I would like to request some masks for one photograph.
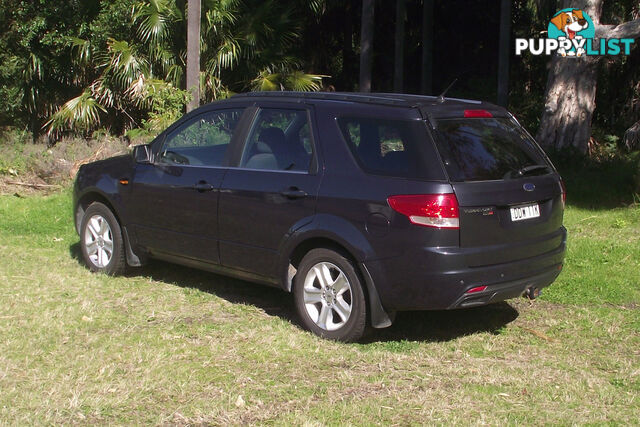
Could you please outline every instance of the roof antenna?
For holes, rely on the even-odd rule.
[[[445,95],[458,80],[458,78],[455,78],[451,83],[437,98],[437,102],[440,103],[444,103],[445,101],[444,95],[445,97]]]

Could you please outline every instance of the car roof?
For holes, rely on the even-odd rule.
[[[393,93],[364,93],[342,92],[307,92],[285,91],[267,91],[263,92],[248,92],[234,95],[231,99],[266,99],[296,101],[316,101],[320,102],[335,101],[350,102],[364,104],[383,105],[401,107],[418,108],[428,115],[436,118],[447,117],[457,117],[465,110],[486,110],[497,116],[505,116],[509,113],[503,108],[490,103],[476,100],[418,95]]]

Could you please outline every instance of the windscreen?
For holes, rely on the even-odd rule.
[[[521,177],[551,173],[552,169],[541,150],[532,139],[517,122],[508,118],[466,118],[464,119],[442,119],[437,121],[437,136],[436,141],[451,181],[457,182],[512,179]]]
[[[364,171],[372,174],[423,180],[445,180],[446,176],[438,158],[435,147],[428,134],[425,122],[421,120],[397,120],[361,117],[342,117],[337,120],[345,140],[360,165]]]

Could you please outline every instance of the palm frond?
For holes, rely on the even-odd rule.
[[[92,57],[92,47],[90,41],[76,37],[69,37],[68,39],[71,45],[72,49],[76,56],[75,58],[76,62],[82,65],[86,65],[91,63]]]
[[[89,90],[85,90],[81,95],[66,102],[50,119],[45,125],[48,129],[48,133],[51,134],[65,129],[85,132],[100,125],[100,112],[106,112],[105,108],[94,98]]]
[[[322,89],[322,79],[330,76],[323,75],[309,74],[300,71],[293,71],[286,76],[283,83],[286,89],[296,91],[318,91]]]
[[[179,86],[182,81],[184,77],[184,69],[181,65],[177,64],[171,64],[166,71],[166,80],[167,80],[176,86]]]
[[[233,69],[238,63],[241,57],[241,48],[239,42],[231,37],[227,38],[224,38],[216,48],[215,55],[206,61],[205,67],[206,73],[213,74],[219,77],[222,70],[225,69]]]
[[[105,83],[105,79],[102,77],[92,83],[89,88],[93,96],[100,104],[106,108],[112,108],[116,103],[116,93]]]
[[[137,55],[135,48],[125,41],[120,41],[109,38],[108,45],[108,49],[110,54],[110,58],[108,68],[104,73],[111,72],[117,84],[124,88],[128,88],[133,82],[137,78],[142,74],[148,75],[148,64],[145,58]]]
[[[275,91],[284,89],[280,81],[281,75],[277,73],[272,73],[268,70],[263,70],[250,84],[252,91]]]
[[[211,33],[218,34],[225,28],[233,24],[238,20],[238,16],[240,12],[240,7],[242,3],[238,0],[205,0],[203,5],[204,15],[204,31],[205,35],[209,35]]]
[[[173,22],[181,20],[182,16],[175,3],[175,0],[144,0],[135,4],[132,13],[134,23],[138,25],[138,34],[143,42],[149,42],[158,43],[168,38],[170,34]]]
[[[26,68],[23,73],[23,75],[26,81],[42,80],[43,76],[43,68],[41,58],[34,54],[35,53],[30,53]]]
[[[319,17],[319,16],[323,15],[326,10],[326,0],[309,0],[308,4],[309,8],[314,14],[315,15]]]

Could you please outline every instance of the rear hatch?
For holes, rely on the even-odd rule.
[[[562,244],[562,222],[564,206],[562,184],[559,176],[545,154],[526,131],[512,117],[494,117],[491,113],[481,110],[466,110],[458,116],[435,119],[435,140],[458,201],[460,209],[460,245],[464,248],[478,248],[477,252],[471,250],[468,262],[471,267],[503,263],[536,256],[551,251]]]

